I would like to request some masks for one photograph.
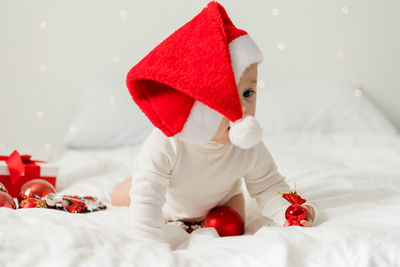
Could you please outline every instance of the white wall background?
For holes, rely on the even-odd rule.
[[[193,0],[150,0],[146,1],[126,0],[103,1],[97,0],[80,1],[76,0],[0,0],[0,153],[5,154],[16,148],[23,153],[57,152],[61,148],[64,135],[70,128],[71,121],[76,111],[79,94],[86,85],[100,79],[110,79],[124,86],[126,73],[136,63],[167,36],[194,16],[206,5],[207,1]],[[399,18],[400,0],[341,0],[336,1],[306,0],[245,0],[221,0],[235,24],[249,32],[264,52],[265,60],[259,71],[259,78],[266,83],[288,80],[322,78],[349,81],[355,84],[380,107],[393,123],[400,129],[400,53]]]

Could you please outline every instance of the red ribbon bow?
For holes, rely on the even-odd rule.
[[[285,195],[284,193],[282,197],[284,198],[293,205],[295,204],[300,205],[301,205],[306,202],[306,200],[302,198],[295,192],[291,192],[286,194]]]
[[[9,170],[11,182],[11,184],[15,184],[18,180],[23,174],[31,176],[35,176],[39,177],[40,175],[40,166],[39,166],[34,163],[39,162],[45,162],[43,161],[31,160],[31,156],[29,155],[20,155],[17,150],[13,151],[10,156],[0,156],[0,160],[6,161],[7,166]],[[29,173],[25,173],[26,169],[25,170],[26,165],[30,165],[32,167]]]

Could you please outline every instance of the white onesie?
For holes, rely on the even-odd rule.
[[[139,239],[160,242],[164,241],[164,230],[165,220],[172,220],[182,218],[194,218],[206,216],[209,210],[228,201],[232,196],[241,192],[241,181],[243,177],[250,196],[256,199],[263,215],[272,219],[280,226],[285,222],[284,213],[289,204],[278,192],[283,191],[287,192],[291,190],[283,177],[278,173],[277,168],[271,156],[262,141],[253,147],[247,150],[231,145],[225,145],[212,142],[205,145],[197,145],[189,144],[171,137],[166,137],[159,129],[154,128],[153,132],[144,142],[140,153],[134,160],[133,166],[132,185],[129,193],[131,201],[130,209],[135,236]]]

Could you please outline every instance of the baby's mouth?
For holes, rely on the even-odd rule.
[[[229,131],[231,127],[230,126],[227,128],[228,130]]]

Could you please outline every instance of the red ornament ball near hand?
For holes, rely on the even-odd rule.
[[[40,199],[43,199],[43,197],[50,193],[55,193],[56,191],[52,184],[45,180],[41,179],[34,179],[24,184],[21,188],[18,195],[18,203],[20,203],[24,200],[29,198],[32,197]]]
[[[3,191],[0,191],[0,207],[4,207],[14,209],[16,209],[16,207],[15,203],[13,199],[10,195]]]
[[[204,221],[203,227],[212,227],[216,229],[220,237],[229,236],[233,236],[242,235],[244,232],[244,222],[240,214],[234,209],[230,207],[226,206],[221,206],[214,208],[209,212]]]
[[[296,204],[294,204],[290,206],[286,209],[285,216],[289,223],[289,225],[295,225],[302,226],[300,223],[301,220],[305,220],[307,212],[305,208],[300,205]]]
[[[301,226],[300,221],[305,220],[307,215],[307,210],[302,206],[300,206],[306,202],[306,200],[300,197],[301,196],[297,194],[296,189],[289,191],[291,192],[284,193],[286,192],[280,192],[282,193],[282,197],[292,204],[286,209],[285,216],[290,226],[294,225]]]

